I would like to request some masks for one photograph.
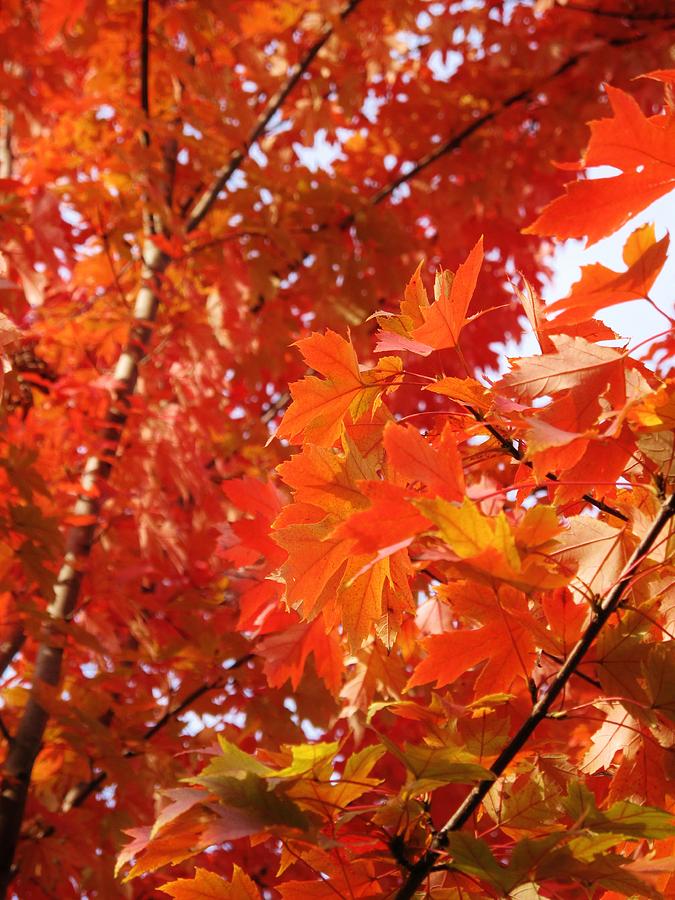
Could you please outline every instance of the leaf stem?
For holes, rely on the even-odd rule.
[[[197,200],[186,222],[185,230],[188,235],[199,226],[218,198],[219,193],[226,188],[230,179],[241,167],[247,159],[251,148],[264,134],[269,124],[301,79],[319,53],[335,32],[335,25],[326,22],[319,37],[292,70],[286,82],[271,99],[260,116],[240,149],[235,152],[227,164],[217,172],[211,185],[207,187]],[[363,0],[350,0],[337,17],[343,23]]]
[[[522,451],[517,447],[513,441],[505,436],[496,428],[488,422],[480,411],[469,405],[463,404],[467,410],[498,442],[505,451],[514,459],[533,470],[533,462],[524,459]],[[586,492],[581,497],[585,502],[603,512],[625,522],[629,521],[627,516],[619,510]],[[558,482],[558,476],[548,471],[544,477],[553,482]]]
[[[489,769],[498,779],[527,742],[539,724],[546,716],[606,623],[622,602],[625,591],[630,587],[635,570],[648,555],[663,529],[675,515],[675,493],[663,503],[647,533],[624,567],[621,575],[615,585],[600,602],[589,625],[565,659],[557,673],[549,683],[547,692],[541,696],[529,715]],[[411,870],[402,886],[395,895],[395,900],[410,900],[438,861],[440,852],[447,843],[447,835],[462,828],[477,810],[493,784],[493,779],[479,782],[471,791],[460,806],[441,828],[431,847],[418,861]]]

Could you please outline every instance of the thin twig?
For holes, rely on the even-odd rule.
[[[616,10],[607,10],[596,7],[592,7],[573,2],[557,2],[556,6],[560,9],[584,13],[599,17],[605,17],[625,20],[627,21],[648,22],[671,21],[675,20],[675,14],[671,14],[628,12],[623,12]]]
[[[319,37],[292,70],[290,76],[277,93],[273,96],[246,139],[241,149],[236,151],[228,163],[217,172],[214,181],[202,194],[197,201],[186,223],[185,230],[188,235],[198,227],[216,201],[220,192],[225,189],[230,179],[241,167],[247,159],[251,148],[264,134],[269,124],[308,69],[320,51],[334,34],[335,26],[326,22]],[[337,17],[340,22],[344,22],[363,0],[350,0]]]
[[[597,606],[591,621],[549,684],[547,689],[534,706],[530,714],[504,748],[490,768],[493,778],[478,783],[455,812],[440,829],[431,848],[416,863],[395,895],[395,900],[410,900],[438,861],[440,852],[448,841],[448,834],[461,829],[477,810],[492,786],[495,778],[499,778],[526,744],[539,724],[543,721],[606,623],[622,602],[625,591],[630,587],[636,569],[648,555],[664,528],[675,515],[675,493],[662,506],[647,533],[626,563],[618,580]]]
[[[222,686],[225,682],[225,677],[219,677],[198,687],[189,694],[174,708],[168,711],[143,733],[141,741],[149,741],[170,722],[184,712],[197,700],[210,691]],[[109,774],[104,770],[100,770],[92,779],[79,785],[67,794],[61,808],[61,812],[66,812],[73,808],[80,807],[92,794],[96,792],[107,779]],[[242,666],[254,658],[254,654],[248,653],[236,659],[224,670],[229,673]],[[122,758],[129,759],[137,757],[142,753],[138,750],[125,749],[122,754]],[[41,832],[40,838],[48,837],[55,832],[55,826],[50,825]]]
[[[467,410],[498,442],[503,449],[515,460],[533,470],[533,465],[532,461],[524,459],[522,451],[517,447],[513,441],[505,436],[494,426],[488,422],[480,411],[467,404],[462,404]],[[584,493],[580,498],[600,511],[626,522],[630,521],[624,513],[601,500],[594,498],[590,493]],[[558,482],[558,477],[555,473],[547,472],[544,477],[553,482]]]

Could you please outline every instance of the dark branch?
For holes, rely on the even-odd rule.
[[[556,6],[561,9],[584,13],[594,16],[618,19],[627,21],[646,22],[671,21],[675,20],[675,14],[662,13],[644,13],[602,9],[598,7],[593,7],[573,2],[567,2],[563,3],[557,2]]]
[[[189,708],[194,702],[207,693],[220,687],[224,684],[225,680],[222,676],[198,687],[185,697],[177,706],[166,713],[144,732],[141,740],[149,741],[171,721],[175,719]],[[80,807],[94,793],[98,790],[108,777],[108,773],[103,770],[87,782],[82,783],[69,791],[62,804],[61,811],[66,812],[73,808]],[[229,673],[242,666],[255,657],[250,653],[238,658],[224,670]],[[122,754],[123,758],[128,759],[140,756],[140,751],[127,749]],[[55,827],[51,824],[40,833],[40,838],[50,837],[55,831]]]
[[[141,67],[141,79],[140,98],[141,106],[148,120],[150,117],[149,82],[150,48],[149,33],[149,24],[150,0],[142,0],[141,21],[140,53]]]
[[[26,635],[21,624],[17,624],[9,638],[0,645],[0,678],[2,676],[15,657],[22,647],[26,639]]]
[[[483,425],[486,429],[498,442],[505,451],[517,461],[532,469],[534,464],[529,460],[525,460],[521,451],[512,440],[506,437],[496,428],[486,421],[482,413],[471,406],[464,404],[465,407],[477,421]],[[584,493],[581,498],[590,505],[605,513],[628,523],[628,517],[618,509],[609,505],[602,500],[598,500],[588,493]],[[558,482],[558,477],[553,473],[549,472],[544,476],[552,482]]]
[[[241,150],[236,151],[228,163],[217,172],[212,185],[205,190],[197,201],[186,223],[186,234],[194,231],[201,223],[216,201],[220,192],[224,189],[235,172],[239,170],[247,159],[251,148],[264,134],[270,122],[282,106],[321,50],[332,36],[335,29],[331,23],[325,23],[320,36],[296,65],[285,83],[276,94],[272,97],[245,141]],[[339,21],[343,23],[363,0],[350,0],[339,15]]]
[[[485,125],[492,121],[502,112],[519,102],[531,99],[545,84],[559,77],[579,62],[588,53],[577,53],[559,65],[552,73],[526,88],[512,94],[488,112],[477,118],[456,134],[420,159],[410,171],[399,176],[375,194],[370,201],[370,205],[376,206],[392,195],[397,188],[414,178],[427,168],[449,153],[459,148],[470,137]]]
[[[587,675],[584,673],[577,671],[573,673],[576,677],[597,688],[598,690],[602,688],[600,681]],[[563,664],[563,659],[546,651],[542,651],[542,655],[550,660],[559,664]]]
[[[410,171],[400,175],[382,188],[370,199],[369,205],[374,206],[378,205],[390,196],[397,188],[414,178],[427,168],[449,153],[460,148],[466,140],[485,125],[496,119],[501,113],[520,102],[530,100],[548,83],[555,80],[599,49],[595,46],[572,55],[549,74],[527,87],[511,95],[500,102],[489,111],[478,117],[459,132],[420,159]],[[630,37],[610,39],[605,46],[617,48],[638,43],[651,35],[641,33]],[[350,223],[354,220],[351,214]]]
[[[421,158],[410,171],[400,175],[365,201],[364,206],[376,206],[388,199],[398,187],[408,182],[444,156],[462,147],[467,139],[491,122],[497,119],[503,112],[520,102],[534,98],[544,85],[558,78],[597,50],[596,46],[575,54],[562,63],[550,74],[499,102],[488,112],[477,118],[436,148]],[[354,224],[357,215],[355,211],[344,216],[335,224],[324,222],[318,223],[312,232],[313,236],[334,227],[344,232]],[[618,48],[636,43],[650,37],[646,34],[640,34],[625,38],[612,39],[606,42],[605,47]],[[306,252],[302,257],[289,264],[284,275],[280,279],[297,270],[310,254]]]
[[[173,709],[168,711],[144,733],[143,740],[146,741],[150,739],[170,721],[178,716],[203,695],[223,685],[224,681],[222,676],[210,682],[205,683],[194,690],[189,694]],[[254,654],[249,653],[237,659],[227,667],[226,672],[230,672],[244,665],[254,658]]]
[[[637,569],[647,556],[659,537],[663,529],[675,515],[675,493],[661,507],[649,530],[626,564],[618,581],[597,606],[590,624],[567,656],[553,679],[549,682],[547,692],[540,697],[531,712],[489,769],[498,779],[526,744],[539,724],[546,718],[550,710],[608,620],[619,607]],[[479,782],[467,796],[465,800],[443,826],[434,841],[434,846],[421,857],[407,876],[404,883],[395,896],[395,900],[410,900],[438,861],[440,852],[447,843],[447,835],[462,828],[477,810],[493,784],[492,779]]]

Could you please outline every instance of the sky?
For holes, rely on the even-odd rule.
[[[657,240],[675,225],[675,191],[659,200],[636,216],[615,234],[588,248],[580,241],[568,241],[560,244],[553,257],[555,276],[547,290],[543,292],[544,299],[551,301],[567,295],[571,286],[580,276],[580,266],[598,262],[617,271],[623,271],[626,267],[622,260],[623,245],[630,234],[638,227],[648,223],[654,223]],[[660,315],[645,301],[633,301],[599,313],[598,317],[621,335],[630,339],[630,347],[669,327],[666,319]],[[671,250],[665,265],[651,292],[654,300],[667,314],[673,315],[675,308],[675,253]]]
[[[622,256],[623,246],[632,232],[644,224],[654,223],[657,240],[675,229],[675,190],[638,214],[613,235],[587,248],[584,241],[570,240],[558,243],[550,260],[554,275],[542,292],[543,299],[550,302],[567,296],[572,285],[580,278],[582,266],[598,262],[618,272],[626,271]],[[621,337],[627,339],[629,349],[668,329],[668,321],[644,300],[637,300],[597,312],[595,317],[602,320]],[[671,250],[665,265],[651,292],[652,299],[665,313],[675,315],[675,250]],[[524,316],[526,331],[521,341],[494,345],[502,355],[500,373],[507,369],[507,358],[537,354],[540,349]],[[589,171],[589,177],[605,177],[616,172],[608,166]]]

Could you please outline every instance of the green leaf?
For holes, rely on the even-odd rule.
[[[586,828],[596,832],[612,833],[627,838],[648,838],[653,839],[666,838],[675,835],[675,826],[672,815],[668,812],[647,806],[643,806],[627,801],[621,801],[613,804],[609,809],[604,811],[597,808],[594,795],[581,783],[575,782],[570,787],[563,803],[567,812],[579,828]]]
[[[222,754],[211,759],[202,773],[203,776],[227,776],[244,779],[250,773],[262,777],[275,774],[274,770],[264,764],[251,755],[246,753],[223,737],[219,735],[218,738]]]
[[[406,744],[402,750],[385,738],[381,738],[383,743],[391,753],[399,759],[414,777],[405,786],[405,793],[415,796],[432,790],[445,784],[452,783],[469,784],[485,780],[494,780],[495,776],[487,769],[475,763],[473,755],[453,747],[438,747],[423,745],[417,746]]]
[[[280,770],[272,772],[268,769],[268,777],[285,779],[301,777],[311,772],[315,777],[329,776],[332,771],[332,761],[339,750],[339,742],[323,743],[309,743],[290,747],[292,758],[291,764]]]
[[[278,825],[309,832],[311,825],[310,820],[297,804],[284,795],[282,791],[274,790],[267,781],[253,774],[248,774],[243,777],[231,777],[201,776],[191,779],[192,783],[200,784],[216,795],[225,807],[244,811],[251,821],[252,834]]]
[[[464,832],[454,832],[449,834],[447,847],[452,857],[452,863],[453,867],[466,874],[480,879],[503,891],[507,890],[513,886],[507,869],[498,862],[493,855],[487,843]]]

